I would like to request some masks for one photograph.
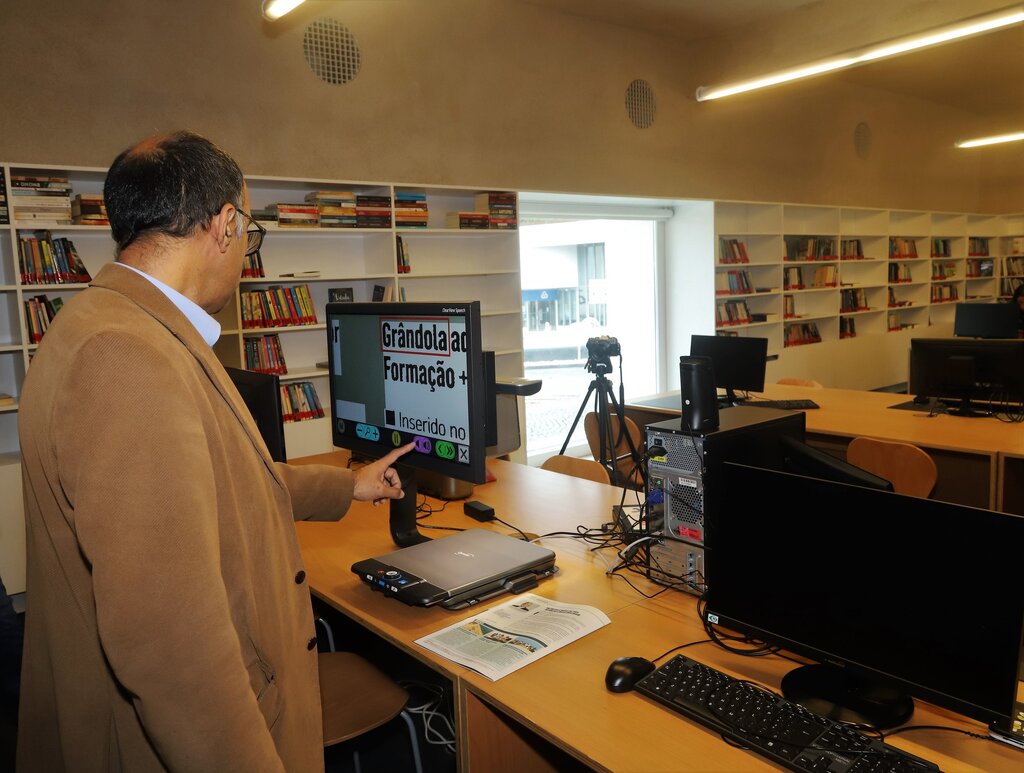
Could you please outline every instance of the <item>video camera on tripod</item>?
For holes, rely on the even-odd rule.
[[[595,378],[590,384],[559,453],[564,454],[592,393],[594,396],[594,410],[596,414],[599,442],[595,457],[608,471],[611,482],[617,485],[626,485],[631,475],[622,473],[619,466],[619,460],[630,459],[635,469],[639,468],[642,478],[646,481],[646,470],[643,464],[643,457],[637,449],[626,427],[622,404],[624,389],[620,377],[620,400],[616,401],[611,383],[606,376],[613,371],[611,357],[620,356],[620,371],[622,351],[618,339],[610,336],[600,336],[589,338],[586,344],[588,358],[584,366],[587,371],[595,374]],[[620,455],[615,451],[625,439],[628,452]],[[618,418],[617,432],[610,417],[610,405]]]

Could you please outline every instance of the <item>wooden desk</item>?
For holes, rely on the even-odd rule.
[[[761,396],[771,399],[812,399],[820,409],[805,411],[808,442],[845,460],[846,447],[852,438],[861,435],[886,440],[913,443],[928,451],[936,461],[939,475],[933,498],[977,507],[1024,514],[1024,426],[990,418],[966,418],[942,414],[929,417],[926,411],[891,410],[890,406],[909,401],[909,396],[892,393],[768,384]],[[625,407],[625,412],[641,425],[680,415],[678,392],[640,400]]]
[[[417,647],[414,640],[468,615],[466,611],[408,607],[368,588],[348,569],[354,561],[394,549],[387,531],[387,510],[358,502],[340,523],[297,523],[311,589],[316,596],[450,681],[455,695],[459,770],[490,773],[533,771],[742,771],[779,770],[760,756],[729,746],[715,734],[633,693],[611,694],[602,683],[608,663],[621,655],[657,656],[676,645],[705,638],[695,614],[695,597],[670,590],[648,600],[617,578],[609,577],[600,556],[578,540],[551,538],[542,542],[558,554],[559,575],[543,582],[535,591],[544,597],[596,606],[610,616],[612,624],[496,682]],[[474,497],[495,507],[498,516],[522,529],[540,534],[606,522],[621,493],[615,488],[515,464],[495,461],[489,463],[498,480],[475,488]],[[1020,752],[950,733],[923,732],[896,737],[893,743],[932,760],[948,771],[1019,771]],[[781,675],[793,665],[782,658],[744,659],[705,644],[689,649],[693,657],[735,675],[755,679],[777,689]],[[982,732],[982,726],[919,702],[914,723],[953,725]],[[427,522],[462,527],[480,526],[451,506]],[[662,589],[636,574],[629,579],[649,594]],[[337,462],[345,457],[338,453],[300,460]],[[499,604],[509,597],[498,597],[485,605]],[[509,531],[498,523],[494,530]]]

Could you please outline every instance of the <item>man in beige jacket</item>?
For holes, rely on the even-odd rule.
[[[326,466],[292,466],[273,462],[245,406],[212,350],[220,325],[211,317],[234,297],[245,253],[255,251],[262,236],[248,215],[248,197],[238,165],[214,144],[189,132],[151,137],[117,157],[108,174],[104,192],[118,257],[57,315],[41,344],[25,381],[19,417],[28,540],[27,609],[17,768],[23,771],[318,771],[323,764],[315,634],[308,588],[293,526],[294,519],[338,519],[353,498],[378,501],[403,496],[392,464],[408,446],[355,473]]]

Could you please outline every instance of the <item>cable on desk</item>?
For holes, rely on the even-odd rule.
[[[530,542],[531,540],[527,534],[517,527],[501,519],[494,515],[493,520],[498,522],[511,529],[512,529],[518,533],[524,541]]]

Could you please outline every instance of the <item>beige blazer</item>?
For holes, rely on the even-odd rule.
[[[216,357],[185,317],[146,279],[115,263],[104,267],[91,286],[65,305],[48,330],[26,376],[19,415],[28,544],[26,631],[17,763],[20,771],[319,771],[323,762],[316,654],[309,592],[294,531],[293,519],[336,519],[347,509],[353,492],[350,472],[325,466],[295,467],[273,463],[243,402]]]

